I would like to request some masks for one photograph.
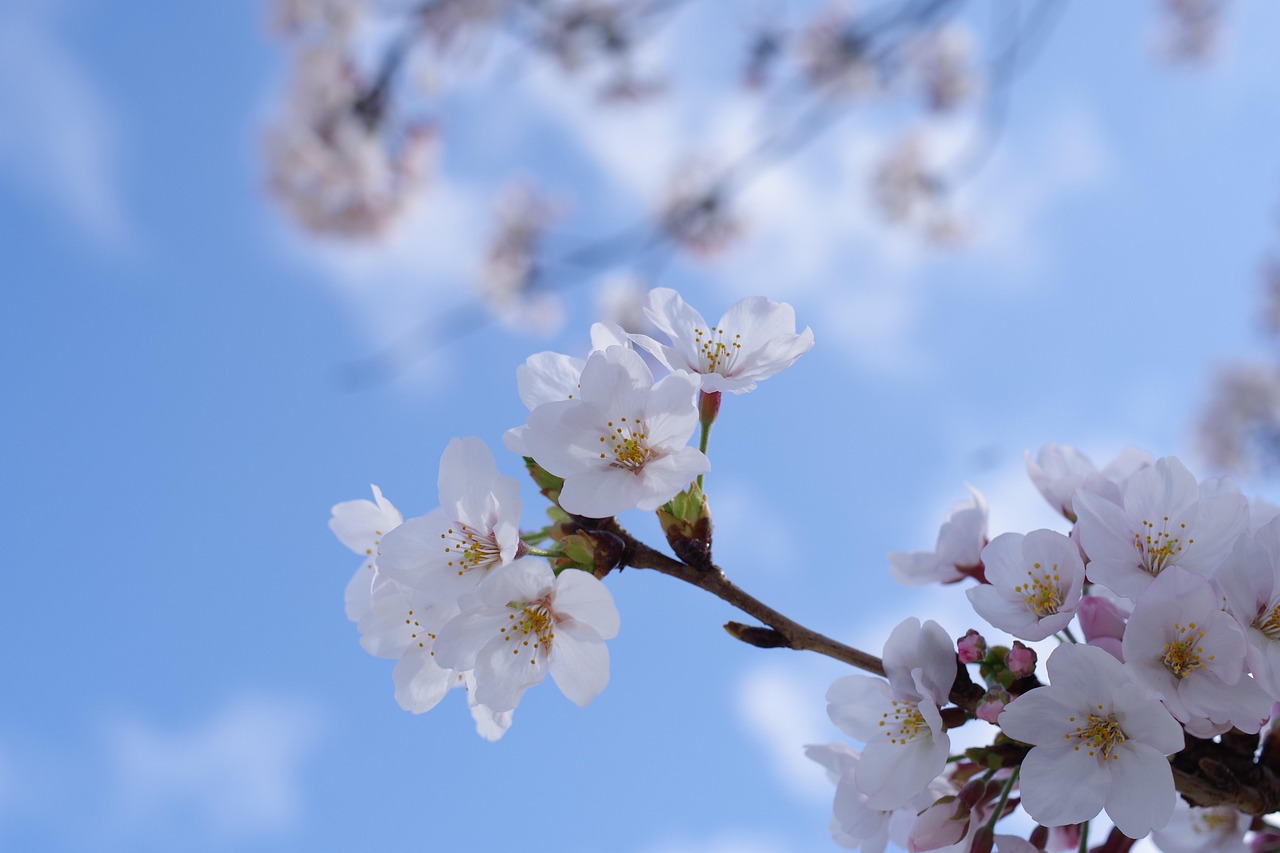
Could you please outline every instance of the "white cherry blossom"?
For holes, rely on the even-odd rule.
[[[1176,797],[1172,773],[1166,756],[1184,748],[1183,729],[1162,704],[1128,676],[1124,666],[1104,650],[1088,645],[1063,644],[1046,661],[1050,684],[1019,696],[1005,708],[998,721],[1007,736],[1034,746],[1022,763],[1020,785],[1023,808],[1042,826],[1060,826],[1088,821],[1104,810],[1115,825],[1130,838],[1140,838],[1169,821]]]
[[[442,455],[438,480],[440,508],[407,521],[382,540],[378,561],[379,571],[398,582],[427,593],[435,603],[447,604],[480,583],[491,569],[514,560],[519,549],[519,521],[522,507],[518,481],[499,473],[492,453],[480,438],[453,439]]]
[[[983,496],[969,485],[970,497],[955,504],[940,529],[934,551],[909,553],[895,552],[889,554],[891,576],[900,583],[908,585],[922,585],[932,583],[952,583],[979,573],[981,566],[981,553],[987,542],[988,506]]]
[[[953,793],[953,788],[942,778],[935,779],[927,788],[898,810],[883,810],[867,806],[867,795],[859,791],[854,781],[856,769],[861,759],[861,753],[842,743],[805,746],[805,755],[823,766],[829,779],[836,787],[829,829],[832,839],[842,847],[859,849],[866,853],[883,853],[890,842],[901,848],[907,848],[909,834],[918,813],[940,797]]]
[[[1152,840],[1163,853],[1245,853],[1250,849],[1242,837],[1249,828],[1251,817],[1229,807],[1197,808],[1179,800],[1172,818],[1164,828],[1152,832]]]
[[[517,367],[517,385],[520,399],[529,411],[545,403],[569,400],[579,397],[581,375],[586,363],[585,359],[550,351],[533,354],[521,365]],[[591,328],[592,352],[602,351],[611,346],[631,346],[626,334],[616,323],[594,323]],[[504,437],[504,444],[511,450],[523,456],[530,456],[523,436],[529,427],[525,425],[509,430]]]
[[[1226,559],[1219,567],[1214,579],[1222,593],[1226,608],[1246,630],[1246,664],[1274,700],[1280,701],[1280,520],[1273,520],[1259,528],[1255,534],[1241,536]]]
[[[1024,640],[1033,641],[1042,640],[1062,629],[1071,621],[1080,602],[1086,572],[1076,545],[1065,535],[1049,530],[1037,530],[1027,534],[1007,533],[998,536],[983,549],[981,557],[989,583],[967,589],[966,593],[978,614],[996,627]]]
[[[556,576],[544,560],[527,556],[499,570],[483,584],[459,601],[460,612],[442,628],[434,646],[438,664],[462,671],[473,670],[476,681],[475,699],[497,712],[514,710],[525,690],[550,675],[564,694],[579,706],[587,705],[606,685],[608,678],[608,652],[604,641],[617,635],[620,620],[608,589],[589,573],[569,568]]]
[[[559,503],[567,512],[593,518],[606,518],[633,508],[655,510],[689,485],[692,480],[710,468],[706,455],[687,445],[699,421],[694,399],[698,380],[687,373],[672,374],[656,383],[639,353],[616,345],[590,355],[580,377],[580,398],[546,403],[535,408],[517,443],[545,469],[565,480]]]
[[[329,528],[341,542],[364,559],[348,583],[344,595],[346,616],[352,621],[358,621],[371,605],[371,597],[377,576],[376,569],[378,550],[382,537],[402,523],[403,515],[382,493],[378,485],[371,485],[375,501],[360,499],[338,503],[332,507]]]
[[[828,715],[844,732],[866,744],[855,778],[856,789],[866,796],[866,806],[879,810],[890,810],[902,807],[927,788],[944,769],[951,744],[942,724],[939,705],[945,703],[956,673],[955,651],[948,634],[936,623],[909,618],[894,629],[885,645],[883,660],[888,681],[870,676],[852,675],[837,679],[827,691]]]
[[[1257,732],[1270,713],[1272,702],[1263,690],[1244,673],[1245,645],[1244,632],[1235,618],[1220,609],[1221,598],[1206,579],[1173,565],[1156,577],[1136,603],[1127,625],[1123,641],[1123,657],[1135,680],[1159,694],[1171,712],[1193,736],[1209,738],[1235,727],[1246,732]]]
[[[1134,600],[1168,566],[1177,565],[1208,577],[1229,551],[1235,539],[1248,525],[1248,505],[1246,499],[1227,481],[1211,480],[1199,486],[1193,475],[1175,457],[1163,457],[1151,467],[1140,469],[1124,482],[1120,504],[1084,491],[1078,492],[1074,502],[1082,547],[1088,556],[1087,577],[1092,582],[1101,584],[1120,595]]]
[[[1035,486],[1051,505],[1071,521],[1076,519],[1073,507],[1073,497],[1080,488],[1116,502],[1120,500],[1119,485],[1137,470],[1152,465],[1154,460],[1149,453],[1128,447],[1102,470],[1098,470],[1089,458],[1075,447],[1048,443],[1042,447],[1033,461],[1029,451],[1025,452],[1026,465],[1029,476]]]
[[[672,372],[685,371],[702,375],[702,390],[708,393],[729,391],[738,394],[754,390],[758,381],[771,377],[788,367],[813,346],[813,335],[809,327],[797,335],[794,311],[790,305],[773,301],[762,296],[748,297],[733,304],[715,326],[708,324],[701,314],[686,303],[674,289],[656,288],[649,292],[644,312],[657,328],[669,337],[670,346],[643,335],[632,335],[634,342],[650,352]]]

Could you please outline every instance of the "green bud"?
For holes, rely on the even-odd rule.
[[[713,565],[711,553],[712,535],[712,522],[708,500],[696,482],[657,510],[657,515],[668,542],[677,556],[688,565],[703,569],[711,569]]]

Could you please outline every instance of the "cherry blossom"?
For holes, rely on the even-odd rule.
[[[1244,631],[1233,617],[1220,609],[1220,596],[1205,579],[1173,565],[1160,574],[1140,597],[1129,620],[1123,642],[1124,660],[1135,680],[1159,694],[1173,715],[1196,737],[1212,737],[1234,727],[1246,732],[1257,732],[1270,713],[1271,700],[1253,680],[1244,674],[1245,646]]]
[[[589,573],[569,568],[556,576],[544,560],[526,556],[497,571],[485,583],[459,601],[460,612],[441,629],[434,646],[438,664],[458,670],[474,670],[476,699],[495,711],[514,710],[525,690],[550,675],[564,694],[579,706],[587,705],[605,686],[608,679],[608,652],[604,641],[617,635],[619,617],[607,588]]]
[[[1089,581],[1104,585],[1120,595],[1134,600],[1167,566],[1176,565],[1207,576],[1226,555],[1237,535],[1248,526],[1248,501],[1227,481],[1211,480],[1200,486],[1193,475],[1175,457],[1163,457],[1154,466],[1138,470],[1123,484],[1120,504],[1083,490],[1077,493],[1074,503],[1081,542],[1089,558],[1087,573]]]
[[[1033,460],[1028,450],[1025,454],[1027,471],[1032,482],[1049,503],[1069,520],[1076,521],[1073,503],[1074,494],[1081,489],[1100,495],[1116,503],[1120,502],[1119,484],[1141,468],[1150,466],[1154,461],[1150,454],[1133,448],[1127,448],[1102,470],[1098,470],[1086,455],[1072,446],[1046,443]]]
[[[638,352],[615,345],[589,356],[580,377],[580,398],[546,403],[534,409],[516,444],[546,470],[565,480],[559,503],[567,512],[594,518],[610,517],[632,508],[654,510],[671,499],[711,466],[703,453],[687,445],[699,421],[694,401],[698,381],[687,373],[677,373],[656,382]]]
[[[981,553],[987,542],[988,505],[982,495],[970,485],[970,498],[956,503],[940,529],[934,551],[909,553],[895,552],[889,554],[891,576],[900,583],[908,585],[920,585],[932,583],[953,583],[967,576],[980,575],[982,568]]]
[[[520,545],[518,524],[522,507],[518,481],[499,473],[492,453],[480,438],[453,439],[441,456],[438,487],[441,508],[407,521],[381,542],[378,561],[379,571],[397,581],[430,594],[435,602],[451,603],[457,596],[479,584],[490,570],[515,559]]]
[[[1184,748],[1183,730],[1169,712],[1126,673],[1124,666],[1106,652],[1093,646],[1066,644],[1055,649],[1046,664],[1051,684],[1026,692],[1008,705],[998,720],[1005,735],[1034,746],[1022,763],[1020,783],[1023,808],[1042,826],[1060,826],[1088,821],[1104,810],[1116,826],[1129,837],[1139,838],[1169,821],[1176,797],[1172,773],[1166,756]]]
[[[351,621],[357,621],[369,607],[376,576],[377,556],[381,538],[402,523],[403,515],[382,493],[378,486],[371,485],[375,501],[360,499],[338,503],[332,507],[329,528],[343,544],[364,558],[361,565],[353,575],[346,588],[344,597],[346,614]]]
[[[1162,829],[1155,830],[1152,834],[1152,840],[1163,853],[1245,853],[1249,848],[1242,837],[1249,827],[1250,817],[1230,807],[1201,808],[1189,806],[1179,799],[1172,818]]]
[[[870,676],[850,675],[836,680],[827,691],[828,713],[833,722],[847,734],[867,744],[854,779],[858,790],[865,795],[868,808],[887,810],[902,807],[920,793],[943,771],[951,743],[940,718],[939,705],[945,703],[956,673],[955,653],[949,635],[936,623],[909,618],[897,626],[884,645],[883,662],[888,681]]]
[[[865,853],[883,853],[890,842],[901,848],[907,848],[909,834],[919,812],[941,797],[951,794],[954,790],[943,778],[936,779],[923,791],[897,810],[876,809],[867,805],[867,796],[858,789],[854,781],[855,771],[862,757],[861,753],[842,743],[805,746],[805,755],[825,767],[829,779],[836,787],[829,832],[836,843],[843,847],[860,849]]]
[[[1085,574],[1085,569],[1077,548],[1067,536],[1050,530],[1037,530],[1028,534],[1006,533],[997,537],[983,549],[981,557],[989,583],[967,589],[966,593],[978,614],[996,627],[1024,640],[1041,640],[1063,629],[1072,619],[1081,598]]]
[[[727,310],[716,326],[709,325],[699,312],[687,305],[677,292],[668,288],[655,288],[649,292],[645,310],[652,323],[669,337],[670,346],[643,335],[633,335],[634,343],[650,352],[671,371],[686,371],[702,375],[702,390],[707,393],[728,392],[739,394],[754,390],[758,381],[771,377],[790,366],[813,346],[813,333],[807,328],[797,335],[794,311],[791,306],[759,296],[739,300]]]
[[[1246,629],[1248,667],[1273,699],[1280,700],[1280,520],[1274,520],[1262,526],[1253,536],[1242,535],[1216,573],[1215,580],[1222,593],[1226,608]]]

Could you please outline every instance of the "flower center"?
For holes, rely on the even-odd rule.
[[[1215,657],[1211,655],[1202,660],[1203,647],[1198,645],[1205,633],[1193,623],[1183,626],[1175,623],[1175,628],[1180,638],[1163,644],[1164,652],[1161,660],[1165,667],[1179,679],[1184,678],[1192,672],[1205,666],[1205,661],[1212,661]]]
[[[1025,583],[1015,586],[1014,591],[1022,595],[1025,604],[1041,619],[1058,613],[1062,603],[1058,566],[1055,562],[1050,569],[1044,569],[1041,563],[1037,562],[1027,572],[1029,580]]]
[[[739,341],[741,334],[735,334],[732,340],[725,340],[726,331],[721,328],[711,328],[706,330],[694,329],[695,341],[700,357],[701,367],[700,373],[719,373],[725,376],[741,348]]]
[[[1141,524],[1145,532],[1134,532],[1134,545],[1140,556],[1143,568],[1153,576],[1159,575],[1164,568],[1176,562],[1184,547],[1181,535],[1185,530],[1186,524],[1180,523],[1177,530],[1172,532],[1165,529],[1169,522],[1169,516],[1164,516],[1159,525],[1143,518]],[[1188,547],[1194,543],[1194,538],[1188,538],[1185,543]]]
[[[1264,616],[1260,615],[1253,625],[1271,640],[1280,640],[1280,603],[1276,603]]]
[[[1122,730],[1114,714],[1102,715],[1103,706],[1099,705],[1096,713],[1089,713],[1086,717],[1083,725],[1076,726],[1074,730],[1063,735],[1068,740],[1074,739],[1080,741],[1073,747],[1077,751],[1083,748],[1088,750],[1088,756],[1094,756],[1100,753],[1103,759],[1119,760],[1117,756],[1111,754],[1114,749],[1128,739]],[[1069,722],[1077,722],[1077,716],[1068,717]]]
[[[648,446],[646,426],[637,418],[620,417],[617,422],[610,420],[607,425],[612,430],[600,436],[599,441],[606,446],[607,450],[599,454],[601,460],[613,459],[607,463],[610,467],[624,469],[634,473],[640,471],[649,461],[657,456],[657,452]]]
[[[1194,833],[1214,835],[1232,833],[1236,827],[1238,811],[1230,808],[1220,807],[1210,809],[1198,810],[1192,814],[1191,828]]]
[[[454,522],[458,526],[449,528],[446,533],[440,534],[445,543],[444,552],[450,556],[447,565],[456,568],[459,576],[476,569],[486,570],[502,562],[501,551],[492,533],[482,533],[461,522]]]
[[[885,728],[885,735],[891,743],[903,745],[931,732],[930,728],[916,704],[908,701],[892,700],[890,709],[882,714],[882,719],[878,725]]]
[[[513,655],[520,655],[523,650],[528,652],[530,665],[536,665],[538,656],[549,655],[555,635],[553,630],[558,620],[545,599],[533,602],[511,602],[507,605],[513,612],[509,614],[509,624],[499,629],[505,640],[515,644],[512,649]]]

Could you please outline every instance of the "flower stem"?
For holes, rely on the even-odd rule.
[[[1001,795],[996,808],[989,822],[986,827],[989,833],[994,833],[995,824],[1002,818],[1008,800],[1017,781],[1020,771],[1020,765],[1016,765],[1009,778],[1006,782],[1001,792]]]
[[[719,412],[721,400],[721,392],[709,392],[701,391],[699,395],[700,437],[699,449],[705,456],[708,447],[711,428]],[[699,474],[696,481],[700,490],[703,486],[703,475]]]

